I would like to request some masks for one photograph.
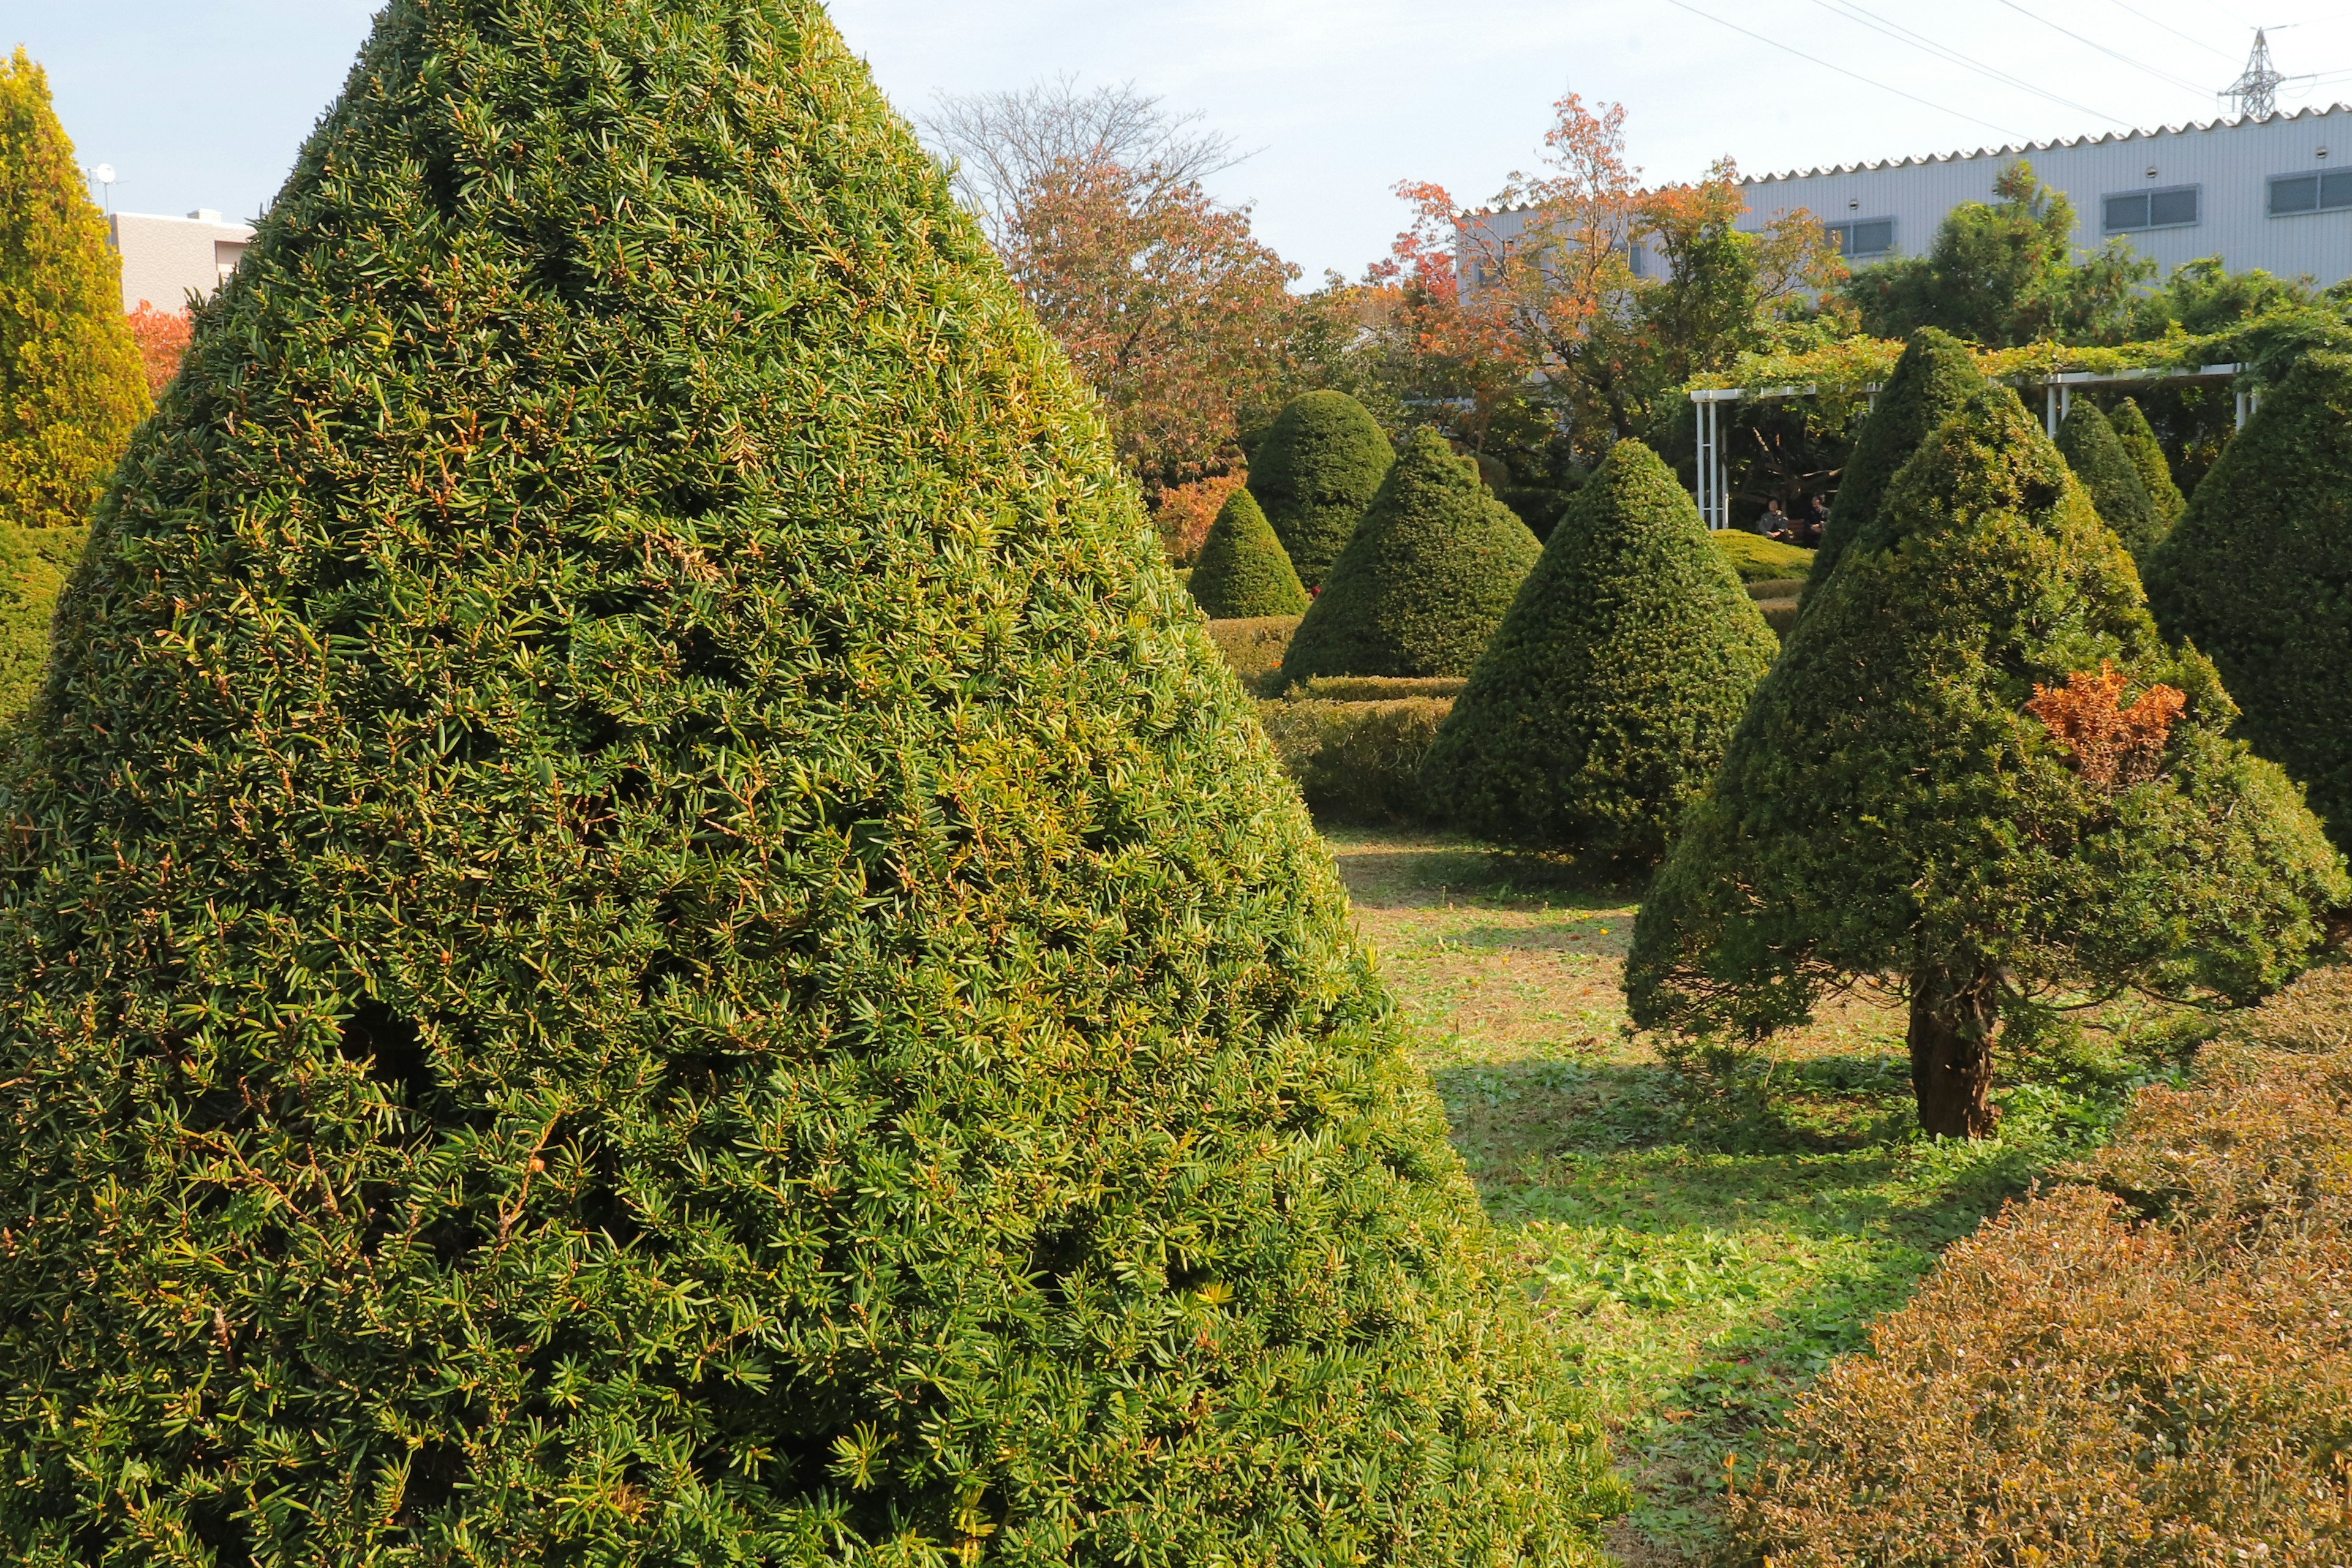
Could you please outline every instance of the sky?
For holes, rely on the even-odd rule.
[[[2283,110],[2352,100],[2352,6],[2330,0],[833,0],[835,20],[901,110],[919,116],[939,95],[1015,88],[1066,72],[1086,85],[1131,82],[1255,153],[1211,183],[1220,199],[1251,205],[1256,232],[1316,281],[1327,268],[1353,276],[1383,253],[1406,214],[1391,192],[1399,180],[1433,180],[1474,205],[1535,161],[1551,102],[1567,91],[1626,106],[1630,155],[1653,182],[1691,178],[1725,155],[1755,174],[2211,119],[2263,24],[2284,72]],[[21,42],[48,69],[60,115],[86,165],[112,164],[116,208],[165,214],[206,207],[249,218],[271,198],[314,120],[334,96],[377,7],[374,0],[0,0],[0,47]]]

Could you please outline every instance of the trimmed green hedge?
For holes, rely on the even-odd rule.
[[[1187,585],[1196,601],[1212,619],[1237,619],[1302,615],[1309,599],[1259,506],[1246,489],[1237,488],[1227,500],[1206,536]]]
[[[1622,1507],[1595,1424],[1466,1179],[1321,841],[1122,478],[1095,405],[862,62],[808,0],[392,0],[152,418],[133,437],[65,595],[44,723],[5,777],[8,867],[0,882],[0,1554],[16,1563],[736,1564],[1591,1563],[1594,1522]]]
[[[2131,458],[2105,415],[2087,398],[2074,399],[2059,428],[2057,443],[2072,471],[2083,484],[2102,520],[2137,556],[2142,556],[2160,540],[2167,530]]]
[[[2185,511],[2186,500],[2171,474],[2169,463],[2146,416],[2135,400],[2124,398],[2110,417],[2111,424],[2155,508],[2161,529],[2168,532]]]
[[[1655,863],[1685,807],[1705,791],[1754,686],[1777,653],[1777,644],[1672,472],[1641,442],[1621,441],[1578,494],[1477,665],[1423,763],[1423,787],[1431,803],[1452,822],[1478,836],[1573,851],[1621,865]]]
[[[1282,409],[1253,453],[1247,481],[1304,586],[1318,590],[1353,536],[1393,461],[1394,453],[1384,432],[1368,410],[1347,394],[1324,389],[1302,395]]]
[[[1295,697],[1260,703],[1261,719],[1279,757],[1310,807],[1324,819],[1374,825],[1421,822],[1431,816],[1430,805],[1419,780],[1425,753],[1454,702],[1451,697],[1414,696],[1370,700]]]
[[[1301,619],[1300,616],[1210,621],[1207,631],[1213,644],[1251,692],[1265,695]]]
[[[2309,355],[2271,391],[2190,498],[2181,521],[2151,555],[2145,569],[2149,599],[2168,636],[2190,641],[2215,662],[2242,712],[2240,733],[2308,788],[2310,801],[2339,845],[2352,845],[2352,355]]]
[[[1308,680],[1297,689],[1297,696],[1342,701],[1367,701],[1414,697],[1457,697],[1467,683],[1465,677],[1400,678],[1396,677],[1323,677]]]
[[[1470,464],[1454,455],[1443,437],[1425,428],[1413,434],[1302,623],[1285,657],[1280,678],[1286,685],[1325,675],[1404,676],[1466,676],[1542,549],[1524,523],[1486,490]]]
[[[1916,330],[1863,426],[1842,478],[1801,603],[1809,606],[1833,572],[1843,551],[1873,525],[1895,475],[1934,432],[1985,384],[1969,347],[1944,331],[1931,327]]]
[[[1738,529],[1711,531],[1709,537],[1717,549],[1727,558],[1744,583],[1807,579],[1813,571],[1818,552]]]

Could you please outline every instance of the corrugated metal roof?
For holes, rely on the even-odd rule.
[[[2326,117],[2352,110],[2352,107],[2339,101],[2324,109],[2315,106],[2258,119],[2252,117],[2221,118],[2209,121],[2082,136],[1946,153],[1795,170],[1747,176],[1739,183],[1746,187],[1778,182],[1973,161],[1980,159],[2017,157],[2053,150],[2153,140],[2162,137],[2216,132],[2273,122]]]

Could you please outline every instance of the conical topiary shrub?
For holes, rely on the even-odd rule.
[[[2056,444],[2101,518],[2136,556],[2148,551],[2161,537],[2166,530],[2131,458],[2104,413],[2087,399],[2074,399],[2060,426]]]
[[[1193,596],[1211,618],[1229,619],[1301,615],[1309,599],[1257,502],[1246,489],[1235,489],[1207,533],[1187,585]]]
[[[1708,784],[1755,684],[1774,659],[1779,643],[1672,472],[1641,442],[1622,440],[1578,494],[1475,668],[1422,764],[1423,794],[1455,824],[1483,837],[1572,849],[1621,862],[1654,863],[1683,811]]]
[[[0,69],[0,525],[36,529],[80,527],[131,432],[150,407],[140,354],[122,313],[119,261],[109,244],[105,219],[89,199],[72,146],[55,116],[44,71],[20,47]]]
[[[2150,601],[2168,636],[2189,640],[2214,661],[2243,710],[2242,735],[2309,788],[2311,801],[2339,844],[2352,844],[2352,355],[2312,354],[2287,374],[2198,486],[2179,525],[2152,553],[2145,568]]]
[[[1473,468],[1434,433],[1424,428],[1412,437],[1289,644],[1279,676],[1286,685],[1325,675],[1466,676],[1507,612],[1541,549],[1528,527],[1487,491]]]
[[[594,1563],[1578,1562],[1618,1491],[1402,1044],[1329,861],[1123,484],[1097,416],[931,162],[812,3],[394,0],[113,484],[66,596],[42,731],[8,772],[0,1219],[0,1540],[16,1563]]]
[[[1866,530],[1875,517],[1893,477],[1933,432],[1985,383],[1967,345],[1937,328],[1923,328],[1914,332],[1864,423],[1843,471],[1815,560],[1800,599],[1801,608],[1809,606],[1832,574],[1849,541]]]
[[[2201,655],[2168,650],[2143,604],[2132,563],[2015,394],[1995,386],[1975,395],[1906,466],[1758,689],[1710,794],[1691,812],[1638,917],[1626,987],[1637,1023],[1760,1036],[1806,1018],[1817,999],[1860,977],[1909,996],[1911,1067],[1922,1126],[1933,1133],[1977,1137],[1991,1129],[1991,1060],[2002,1015],[2048,989],[2254,997],[2281,983],[2320,948],[2327,912],[2352,899],[2352,883],[2286,775],[2226,735],[2237,711]]]
[[[1394,459],[1390,442],[1371,414],[1349,395],[1328,390],[1307,393],[1283,407],[1252,455],[1248,482],[1305,588],[1318,589],[1351,538]]]
[[[2187,502],[2173,478],[2162,447],[2144,413],[2134,399],[2124,398],[2110,417],[2110,422],[2148,494],[2163,530],[2168,531],[2181,517]]]

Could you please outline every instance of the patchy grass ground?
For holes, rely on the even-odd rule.
[[[1451,839],[1338,830],[1328,834],[1363,930],[1417,1030],[1460,1148],[1492,1214],[1521,1237],[1533,1287],[1569,1326],[1570,1344],[1613,1425],[1622,1465],[1642,1499],[1612,1543],[1633,1568],[1696,1563],[1715,1541],[1725,1473],[1790,1396],[1836,1355],[1861,1343],[1872,1318],[1905,1300],[1942,1247],[1967,1234],[2049,1164],[2102,1142],[2135,1086],[2177,1071],[2185,1034],[2181,1019],[2130,1011],[2107,1014],[2097,1029],[2054,1031],[2011,1062],[2000,1138],[1974,1145],[1926,1141],[1914,1132],[1900,1016],[1857,1000],[1777,1045],[1771,1059],[1705,1056],[1631,1034],[1619,985],[1635,908],[1624,894],[1580,890],[1544,862]]]

